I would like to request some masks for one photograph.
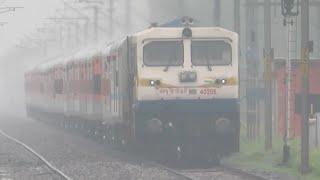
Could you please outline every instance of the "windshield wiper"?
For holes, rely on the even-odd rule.
[[[170,66],[172,65],[172,60],[175,59],[171,57],[168,62],[166,66],[163,71],[166,72],[168,71]]]
[[[212,71],[212,68],[210,63],[209,62],[208,58],[206,58],[207,66],[209,71]]]
[[[170,64],[168,63],[164,69],[163,71],[166,72],[169,70]]]

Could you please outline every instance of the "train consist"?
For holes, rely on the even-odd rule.
[[[239,89],[238,34],[219,27],[192,27],[187,25],[183,27],[151,27],[141,32],[129,36],[115,43],[86,51],[82,51],[76,54],[40,65],[25,73],[26,106],[28,115],[32,117],[45,116],[50,116],[54,122],[76,128],[83,129],[112,143],[119,144],[125,147],[138,145],[142,147],[153,147],[180,159],[187,158],[195,159],[204,157],[207,159],[239,151]]]

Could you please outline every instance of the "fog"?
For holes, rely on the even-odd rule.
[[[42,62],[44,62],[64,54],[76,51],[82,48],[96,43],[92,41],[75,48],[73,37],[76,31],[72,30],[71,38],[65,31],[63,52],[58,42],[49,42],[46,47],[38,43],[37,40],[54,38],[58,38],[56,34],[46,34],[39,32],[39,29],[49,26],[55,31],[59,28],[59,23],[54,24],[45,18],[66,16],[71,17],[77,17],[78,14],[68,8],[67,12],[61,13],[61,9],[67,9],[61,0],[28,0],[28,2],[18,1],[3,1],[0,7],[24,7],[21,9],[17,9],[13,12],[10,12],[0,15],[1,21],[7,21],[8,24],[0,28],[0,61],[1,65],[0,82],[0,112],[18,115],[24,115],[24,82],[23,75],[25,71]],[[126,0],[115,1],[114,8],[114,31],[113,38],[109,36],[108,32],[103,32],[100,30],[99,34],[101,42],[108,42],[112,39],[115,40],[124,36],[128,33],[133,33],[148,27],[152,22],[163,23],[167,22],[179,17],[188,16],[195,18],[199,25],[210,26],[214,25],[212,10],[214,6],[213,1],[209,0],[203,0],[199,1],[187,0],[183,1],[179,0],[133,0],[130,2],[131,10],[131,22],[129,26],[127,24],[125,6]],[[109,20],[107,8],[109,4],[107,0],[104,5],[101,5],[100,26],[107,28],[109,24]],[[82,4],[74,0],[72,1],[65,1],[91,18],[92,14],[89,10],[84,10]],[[232,19],[233,15],[227,12],[223,12],[221,16],[229,20],[223,21],[222,26],[232,29],[233,24]],[[233,1],[229,0],[222,3],[228,6]],[[91,26],[89,29],[91,35],[93,33],[91,21]]]
[[[0,5],[0,7],[7,7],[11,6],[24,7],[11,12],[0,14],[0,21],[4,21],[9,23],[0,28],[0,60],[1,68],[0,76],[1,111],[6,112],[13,112],[16,114],[24,114],[24,89],[23,74],[28,68],[32,68],[37,64],[68,54],[89,46],[103,42],[106,43],[112,40],[116,40],[130,33],[136,32],[148,27],[153,22],[164,23],[176,18],[184,16],[189,16],[194,18],[198,26],[212,26],[216,24],[214,16],[214,0],[208,0],[122,0],[114,1],[113,27],[113,33],[111,37],[110,33],[109,24],[110,15],[108,9],[109,5],[109,1],[102,1],[105,3],[100,5],[99,26],[99,41],[93,41],[93,14],[90,8],[93,4],[80,3],[76,0],[65,1],[73,8],[64,5],[63,1],[59,0],[35,0],[21,1],[23,0],[7,1],[4,0]],[[240,35],[241,45],[241,58],[244,59],[250,47],[246,43],[249,38],[249,31],[255,30],[257,42],[253,47],[257,48],[256,55],[261,60],[258,66],[261,78],[263,74],[263,45],[264,41],[263,36],[263,7],[257,8],[256,15],[246,22],[246,13],[245,4],[241,3],[241,31]],[[282,24],[283,18],[280,13],[280,7],[276,8],[272,7],[272,44],[275,49],[275,57],[286,57],[286,42],[278,39],[286,36],[286,30]],[[61,23],[47,18],[70,17],[79,17],[85,16],[89,17],[89,41],[85,41],[83,35],[83,28],[81,28],[78,37],[81,40],[75,38],[77,31],[70,21]],[[225,0],[221,2],[220,17],[220,26],[233,31],[234,27],[233,0]],[[320,37],[318,32],[319,28],[319,23],[315,17],[320,12],[315,8],[311,8],[311,38],[314,39],[315,48],[319,50]],[[320,51],[316,51],[310,56],[318,57]],[[128,8],[125,4],[130,2],[129,15],[126,13]],[[84,27],[84,21],[79,21],[79,26]],[[241,69],[246,70],[243,62]],[[301,53],[297,50],[297,57]],[[62,28],[61,34],[59,34],[60,28]],[[40,29],[46,29],[45,33]],[[297,43],[297,49],[299,48],[299,43]],[[58,40],[62,35],[62,40]]]
[[[291,168],[298,170],[297,154],[302,153],[302,161],[310,157],[304,153],[309,151],[309,135],[311,147],[316,149],[315,154],[310,156],[313,160],[320,157],[319,145],[320,95],[319,77],[320,57],[320,0],[310,0],[309,36],[302,25],[308,22],[306,16],[301,20],[301,11],[296,16],[285,19],[279,2],[286,3],[287,13],[292,6],[308,11],[305,2],[299,5],[290,3],[298,1],[262,0],[88,0],[0,0],[0,116],[26,120],[27,108],[29,117],[60,126],[68,131],[78,131],[100,141],[124,148],[141,141],[141,148],[150,145],[152,152],[161,154],[174,161],[180,161],[185,156],[189,160],[196,159],[207,163],[219,162],[222,157],[239,151],[244,157],[237,160],[261,161],[261,168],[270,163],[272,167],[281,168],[277,163],[283,161],[284,173]],[[85,57],[71,59],[72,64],[63,70],[52,68],[44,75],[37,72],[29,76],[27,84],[31,99],[26,104],[24,73],[40,65],[90,49],[105,47],[113,42],[120,42],[108,49],[108,54],[103,54],[104,62],[91,54],[89,62],[80,63]],[[125,37],[156,25],[161,25],[187,16],[195,20],[180,29],[152,29],[139,34],[128,41],[121,41]],[[81,148],[90,146],[83,145],[78,149],[81,155],[75,159],[85,157]],[[289,163],[290,145],[293,150],[293,161]],[[148,58],[161,64],[146,64]],[[189,25],[201,27],[223,27],[221,28],[190,28]],[[240,2],[240,9],[235,8],[235,2]],[[63,145],[70,144],[63,137]],[[260,174],[273,175],[261,170]],[[24,130],[14,126],[17,132]],[[271,14],[263,11],[269,8]],[[0,118],[0,124],[7,121]],[[162,151],[161,146],[170,151]],[[240,22],[236,22],[238,13]],[[31,135],[34,131],[27,130]],[[2,175],[0,165],[0,180]],[[173,60],[180,61],[175,64]],[[162,54],[168,55],[167,59]]]

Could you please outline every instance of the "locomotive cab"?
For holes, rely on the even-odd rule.
[[[144,141],[148,141],[145,137],[151,138],[150,142],[154,141],[154,137],[161,139],[165,139],[163,143],[168,143],[168,139],[177,152],[188,151],[198,152],[205,149],[215,153],[236,152],[239,147],[239,110],[238,106],[239,90],[238,49],[238,34],[216,27],[193,27],[171,28],[155,27],[140,33],[136,35],[137,47],[137,63],[135,113],[137,137],[144,139]],[[200,146],[200,149],[193,149]]]

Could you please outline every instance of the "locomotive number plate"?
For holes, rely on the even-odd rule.
[[[208,88],[204,88],[206,89],[201,89],[200,91],[200,95],[208,95],[206,96],[212,95],[216,95],[217,94],[216,89]]]
[[[160,88],[159,90],[158,88],[158,93],[162,94],[163,95],[192,95],[192,96],[196,95],[209,96],[215,95],[217,94],[216,89],[210,88],[200,88],[202,89],[196,88]]]
[[[161,88],[157,91],[161,94],[168,95],[184,95],[188,94],[188,89],[186,88]]]

